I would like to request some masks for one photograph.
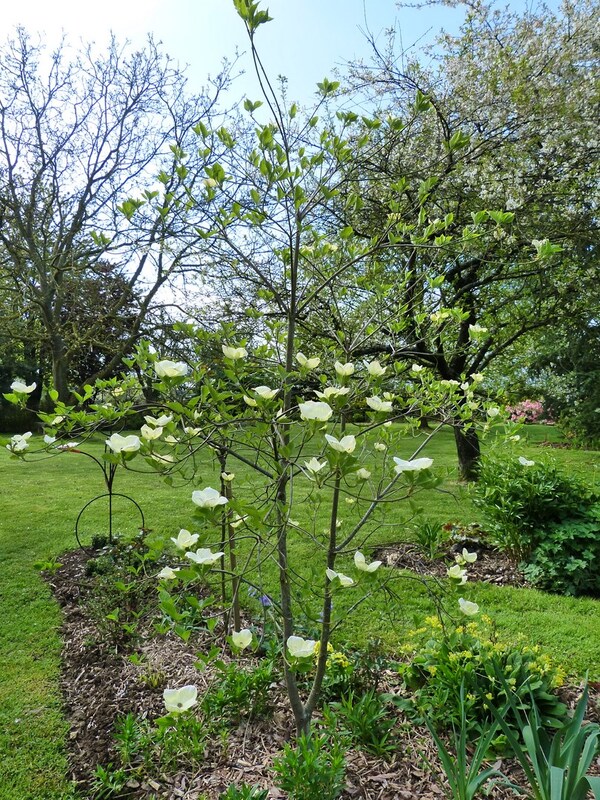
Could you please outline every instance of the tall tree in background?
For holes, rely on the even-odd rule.
[[[64,41],[50,56],[20,28],[0,51],[0,273],[3,291],[11,296],[14,309],[19,298],[24,315],[34,318],[51,362],[53,384],[62,399],[68,398],[70,381],[85,382],[109,375],[132,348],[148,315],[159,302],[161,288],[201,259],[197,241],[189,237],[190,223],[186,213],[191,181],[181,185],[186,169],[173,167],[189,144],[189,163],[200,181],[208,153],[199,154],[193,127],[213,114],[215,100],[227,79],[224,74],[216,80],[211,97],[186,95],[184,77],[150,39],[142,51],[132,52],[112,40],[106,53],[96,53],[91,47],[73,53]],[[82,344],[103,340],[105,331],[111,331],[103,346],[106,358],[91,360],[87,374],[79,354]],[[113,335],[120,316],[128,318],[118,335]],[[195,222],[201,223],[202,209],[194,203]],[[89,298],[96,291],[96,303],[86,311]]]
[[[600,102],[598,59],[600,30],[598,5],[585,1],[565,4],[559,15],[542,6],[520,15],[479,2],[471,3],[459,37],[444,36],[426,66],[397,52],[393,38],[387,51],[376,49],[372,66],[354,65],[350,71],[350,85],[378,106],[381,118],[391,115],[407,121],[390,135],[386,127],[380,159],[353,163],[360,197],[350,223],[367,237],[393,219],[396,226],[389,243],[409,245],[408,249],[393,247],[376,264],[379,282],[389,284],[388,306],[409,321],[398,338],[391,326],[386,337],[371,341],[367,354],[385,352],[429,366],[442,378],[457,380],[483,370],[524,336],[581,313],[597,274],[600,167],[598,133]],[[455,431],[462,476],[472,477],[480,450],[476,435],[457,424]],[[414,118],[411,112],[415,104],[429,111]],[[402,276],[394,292],[395,275]],[[403,280],[408,269],[412,280]]]

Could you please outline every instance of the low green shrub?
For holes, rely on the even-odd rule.
[[[268,790],[262,789],[245,784],[238,786],[231,784],[227,789],[227,790],[219,795],[219,800],[268,800]]]
[[[436,617],[427,617],[425,626],[413,632],[413,641],[409,648],[411,656],[409,663],[400,665],[399,669],[406,687],[413,693],[411,700],[400,704],[418,717],[443,728],[461,725],[463,706],[461,694],[464,690],[464,707],[469,728],[475,733],[485,731],[493,721],[491,707],[501,708],[507,700],[503,681],[518,698],[525,710],[534,702],[544,726],[560,728],[566,718],[567,708],[553,691],[563,682],[564,674],[538,646],[531,647],[519,641],[509,644],[498,640],[491,620],[483,614],[480,622],[471,621],[456,627],[444,629]],[[514,724],[508,716],[506,724]]]
[[[519,558],[527,558],[541,541],[548,526],[585,515],[597,500],[595,493],[578,477],[564,473],[553,464],[544,461],[535,463],[526,459],[514,457],[506,459],[489,457],[482,460],[475,489],[474,504],[482,510],[489,535],[499,548]]]
[[[533,585],[546,590],[569,595],[600,595],[600,506],[597,495],[580,479],[562,472],[555,465],[544,462],[534,463],[525,459],[512,458],[507,460],[488,458],[483,461],[474,501],[484,512],[490,537],[498,547],[523,560],[521,566],[526,577]]]
[[[312,733],[300,735],[295,746],[286,743],[282,754],[274,763],[274,770],[278,778],[277,785],[288,794],[290,800],[336,800],[343,790],[346,766],[344,749],[340,740],[329,732],[325,733]]]
[[[241,669],[238,662],[220,666],[220,679],[206,694],[202,701],[202,711],[208,719],[221,719],[223,723],[236,725],[243,718],[268,716],[272,711],[272,692],[270,688],[273,679],[273,662],[265,661],[253,669]]]
[[[398,748],[393,736],[393,729],[396,721],[390,714],[390,710],[384,695],[380,694],[373,690],[369,690],[365,694],[359,695],[352,693],[338,701],[330,704],[329,715],[333,712],[332,719],[341,733],[348,737],[349,741],[378,757],[387,758]]]
[[[578,596],[583,595],[600,596],[600,504],[590,508],[584,515],[549,525],[527,561],[522,567],[525,576],[530,583],[542,589],[566,595]]]

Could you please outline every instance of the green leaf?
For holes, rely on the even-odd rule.
[[[469,135],[460,131],[456,131],[451,137],[449,141],[446,144],[447,149],[450,151],[461,149],[465,147],[469,144],[470,140]]]
[[[316,84],[321,93],[325,96],[329,95],[335,92],[339,87],[340,83],[336,81],[330,81],[325,77],[322,82]]]
[[[427,96],[418,89],[417,90],[415,101],[415,113],[421,113],[428,110],[431,106],[431,103]]]
[[[252,101],[247,98],[244,101],[244,109],[249,112],[252,113],[257,109],[263,105],[263,101]]]

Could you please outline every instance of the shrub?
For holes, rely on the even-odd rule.
[[[517,557],[528,557],[543,538],[548,526],[584,516],[596,500],[594,493],[577,477],[563,473],[553,464],[544,462],[524,464],[518,458],[500,459],[493,457],[482,459],[473,503],[483,511],[488,531],[495,545]]]
[[[330,708],[335,714],[335,719],[340,726],[343,733],[354,743],[376,756],[387,758],[397,749],[397,745],[392,735],[392,730],[395,724],[394,718],[390,716],[390,712],[386,702],[386,696],[371,690],[362,695],[351,693],[337,702],[331,703]]]
[[[573,596],[584,595],[600,596],[600,505],[594,505],[585,514],[578,517],[550,524],[529,558],[527,563],[522,566],[526,578],[534,585],[545,590]]]
[[[286,743],[282,754],[274,763],[274,769],[278,777],[278,786],[288,793],[290,800],[334,800],[339,797],[344,787],[345,766],[345,753],[339,739],[325,733],[300,734],[295,747]]]
[[[509,644],[498,640],[490,619],[484,615],[479,622],[471,622],[444,630],[436,617],[427,618],[425,626],[414,632],[411,662],[400,667],[400,672],[407,687],[414,693],[409,709],[440,727],[459,726],[462,721],[462,691],[469,728],[480,733],[488,728],[493,721],[492,707],[501,708],[506,702],[505,684],[518,697],[523,709],[529,709],[533,702],[545,726],[559,728],[566,718],[567,708],[552,691],[562,683],[563,673],[538,646],[532,647],[520,641]],[[514,721],[507,717],[507,724],[512,725]]]
[[[509,415],[510,420],[517,423],[540,423],[549,421],[543,405],[540,401],[534,400],[523,400],[515,405],[506,409]]]
[[[241,669],[237,663],[222,666],[220,670],[221,674],[220,682],[205,695],[202,704],[202,708],[205,715],[208,719],[221,719],[232,724],[236,724],[244,717],[257,717],[266,716],[272,711],[271,692],[270,687],[273,680],[273,665],[271,661],[266,661],[256,668],[248,670]]]
[[[569,595],[587,594],[595,596],[600,595],[600,571],[597,566],[600,560],[600,506],[597,495],[578,478],[561,472],[554,465],[546,463],[524,464],[517,459],[503,460],[488,458],[483,461],[474,503],[483,510],[491,538],[498,547],[523,560],[521,566],[526,577],[531,583],[543,589]]]

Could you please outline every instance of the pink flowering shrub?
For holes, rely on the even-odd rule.
[[[513,406],[506,407],[511,421],[521,423],[550,423],[551,421],[545,411],[541,402],[536,400],[524,400]]]

